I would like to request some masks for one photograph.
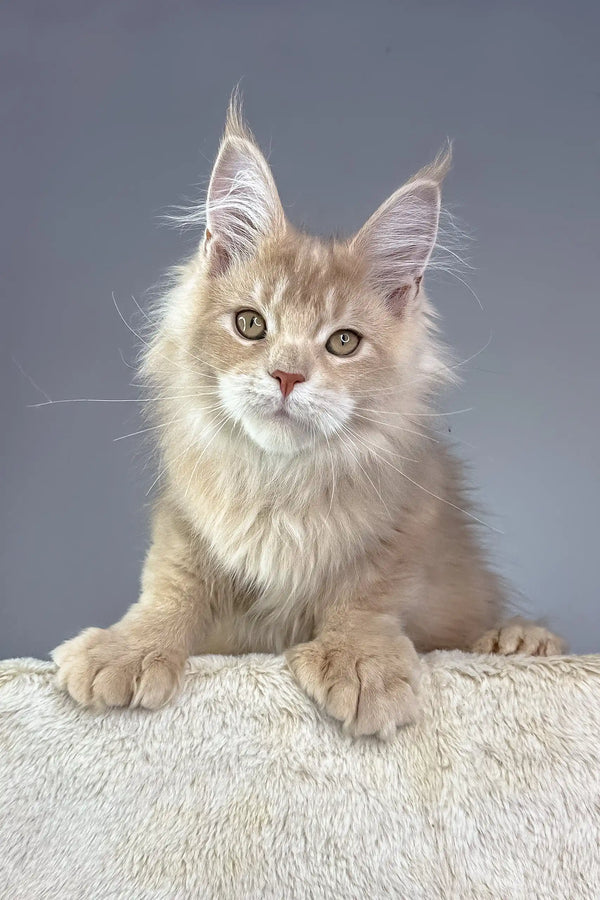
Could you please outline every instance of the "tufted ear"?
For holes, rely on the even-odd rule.
[[[206,229],[204,248],[210,273],[216,275],[224,273],[235,260],[253,255],[262,238],[284,226],[284,214],[270,169],[253,136],[243,123],[237,99],[234,95],[229,108],[225,131],[213,169],[210,181],[206,205]]]
[[[373,289],[380,294],[394,311],[399,313],[418,295],[420,284],[436,240],[438,227],[441,197],[441,183],[450,165],[451,155],[449,147],[431,165],[424,169],[391,196],[370,218],[351,242],[351,247],[364,261]]]

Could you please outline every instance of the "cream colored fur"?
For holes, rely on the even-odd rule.
[[[56,650],[60,682],[80,704],[159,707],[177,691],[187,655],[207,652],[288,651],[287,660],[303,688],[353,733],[390,737],[417,714],[419,681],[416,649],[469,648],[501,623],[506,601],[504,588],[487,564],[476,527],[479,520],[465,494],[460,466],[436,436],[434,394],[454,373],[437,338],[433,313],[421,281],[437,238],[441,182],[450,161],[444,154],[394,194],[350,241],[325,241],[296,232],[286,219],[268,166],[234,105],[211,178],[206,207],[206,233],[198,253],[177,272],[149,335],[142,371],[151,389],[149,408],[160,452],[159,495],[139,602],[110,630],[91,629]],[[553,653],[561,647],[559,639],[520,622],[518,640],[488,637],[482,645],[503,652]],[[236,330],[236,315],[242,309],[256,310],[268,326],[265,340],[249,341]],[[353,356],[338,358],[325,350],[332,332],[350,327],[363,338]],[[280,370],[306,376],[285,401],[273,372]]]
[[[112,710],[98,715],[78,707],[53,686],[53,666],[29,659],[0,664],[0,895],[7,900],[241,900],[391,900],[598,900],[600,891],[600,656],[543,659],[480,657],[452,652],[427,655],[422,661],[422,714],[419,724],[403,729],[394,743],[345,739],[335,722],[318,711],[294,683],[282,659],[265,656],[192,658],[180,697],[158,713]]]

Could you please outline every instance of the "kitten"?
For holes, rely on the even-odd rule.
[[[440,648],[546,655],[561,652],[562,641],[542,627],[519,619],[501,625],[506,593],[496,575],[488,568],[458,463],[432,432],[431,398],[452,373],[436,334],[433,312],[421,282],[437,236],[441,184],[450,162],[446,152],[394,193],[350,241],[321,240],[296,231],[287,221],[268,165],[233,101],[211,178],[205,210],[206,228],[200,250],[175,275],[141,368],[150,388],[162,465],[162,490],[155,509],[152,540],[143,571],[141,597],[120,622],[106,630],[91,628],[54,650],[59,682],[80,705],[161,707],[178,691],[188,655],[202,653],[284,652],[298,684],[352,734],[388,737],[418,715],[419,652]]]

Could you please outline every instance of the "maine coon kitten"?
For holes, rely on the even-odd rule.
[[[90,628],[55,650],[59,683],[82,705],[160,707],[178,690],[188,655],[202,653],[283,652],[300,686],[353,734],[389,737],[418,714],[419,651],[442,648],[545,655],[560,652],[562,641],[540,626],[517,619],[502,626],[503,586],[486,565],[458,463],[431,432],[431,401],[436,389],[453,375],[439,344],[422,279],[437,236],[441,184],[450,159],[444,154],[392,195],[350,241],[321,240],[298,232],[286,220],[269,167],[233,102],[209,186],[204,237],[198,252],[177,272],[146,353],[142,371],[150,386],[163,474],[139,601],[111,629]]]

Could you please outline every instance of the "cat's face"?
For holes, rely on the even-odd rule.
[[[341,440],[361,454],[361,443],[381,427],[400,428],[423,394],[437,363],[426,301],[421,290],[421,280],[436,237],[440,195],[439,184],[448,160],[440,160],[390,197],[351,241],[328,242],[300,234],[287,223],[268,164],[233,110],[213,171],[206,206],[206,232],[183,297],[183,317],[174,326],[171,337],[182,351],[176,374],[175,392],[187,398],[186,417],[200,444],[221,429],[224,435],[240,434],[269,453],[286,455]]]
[[[194,320],[191,353],[206,358],[208,368],[204,391],[216,380],[222,410],[266,451],[292,453],[309,445],[351,435],[383,405],[389,404],[386,394],[400,393],[414,357],[416,322],[408,316],[399,318],[372,292],[362,276],[355,256],[343,245],[328,244],[291,233],[285,238],[265,244],[255,258],[210,281]]]

